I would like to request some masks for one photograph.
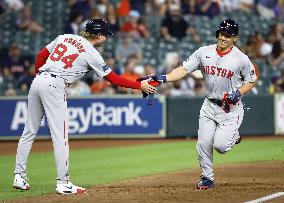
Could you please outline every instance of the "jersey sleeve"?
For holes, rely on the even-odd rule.
[[[241,70],[241,74],[242,74],[244,78],[244,82],[248,83],[251,82],[255,82],[257,79],[256,72],[254,66],[247,56],[246,56],[244,60],[244,62]]]
[[[184,61],[183,62],[183,66],[187,71],[191,73],[192,72],[193,72],[199,68],[200,64],[200,49],[197,50],[190,56]]]
[[[49,53],[51,53],[55,47],[56,45],[57,39],[58,41],[59,35],[56,39],[49,43],[46,47]]]
[[[96,75],[101,78],[105,77],[107,75],[112,71],[110,67],[108,66],[107,65],[104,60],[100,54],[95,55],[97,56],[90,56],[88,63],[88,64],[91,68],[91,69],[95,71]]]

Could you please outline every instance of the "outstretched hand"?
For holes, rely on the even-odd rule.
[[[145,98],[147,99],[147,103],[148,105],[152,105],[153,104],[154,94],[158,90],[154,87],[156,87],[163,83],[166,83],[167,81],[166,75],[149,75],[137,79],[137,81],[140,81],[141,83],[141,89],[143,94],[143,98]]]
[[[147,99],[147,105],[151,105],[153,104],[154,94],[155,93],[157,92],[157,89],[151,85],[150,85],[153,81],[152,82],[152,78],[148,77],[149,78],[145,78],[145,80],[141,80],[141,89],[143,96],[143,98]],[[139,81],[138,78],[137,81]]]
[[[152,80],[153,79],[149,78],[148,79],[141,81],[141,88],[140,88],[142,92],[144,92],[148,94],[149,94],[153,93],[152,94],[157,92],[157,89],[151,85],[149,84]]]

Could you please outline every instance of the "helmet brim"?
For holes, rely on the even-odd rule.
[[[220,32],[221,34],[222,32],[227,34],[227,35],[231,37],[234,37],[239,36],[235,33],[233,33],[235,32],[231,30],[226,28],[219,28],[216,32],[216,38],[218,38]]]

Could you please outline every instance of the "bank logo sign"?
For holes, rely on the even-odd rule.
[[[113,137],[117,136],[122,137],[128,137],[134,135],[138,135],[141,137],[165,136],[165,103],[163,97],[160,97],[160,99],[156,98],[154,106],[147,106],[145,100],[141,98],[118,98],[76,99],[69,99],[66,113],[68,120],[68,131],[70,136],[76,136]],[[0,100],[0,136],[21,136],[28,114],[27,100]],[[50,135],[47,119],[44,117],[41,122],[38,134],[40,136],[46,136]]]

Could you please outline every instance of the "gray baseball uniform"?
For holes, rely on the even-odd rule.
[[[82,37],[75,35],[60,35],[46,47],[50,54],[45,64],[40,68],[40,72],[35,78],[31,86],[28,97],[28,114],[27,119],[23,133],[19,141],[16,158],[16,162],[15,173],[20,173],[24,178],[26,175],[26,167],[27,159],[35,137],[40,125],[41,121],[45,113],[47,118],[50,130],[54,148],[54,152],[58,176],[57,179],[57,183],[67,183],[69,180],[68,170],[69,160],[69,156],[67,113],[67,106],[65,90],[66,85],[82,78],[85,74],[91,70],[94,70],[98,77],[103,77],[109,74],[111,71],[105,63],[101,55],[92,45],[89,41]]]
[[[183,64],[188,72],[192,72],[198,69],[202,71],[204,78],[206,93],[205,91],[206,97],[200,111],[198,137],[198,141],[196,147],[199,158],[200,167],[202,171],[201,175],[211,180],[214,180],[213,167],[213,147],[220,153],[224,153],[230,150],[236,143],[240,136],[238,130],[242,122],[244,112],[242,102],[240,101],[235,105],[232,106],[230,112],[226,113],[222,108],[211,101],[210,99],[223,99],[224,93],[230,93],[240,88],[243,84],[256,81],[256,76],[254,67],[247,56],[238,49],[237,47],[233,46],[232,50],[225,55],[218,54],[217,49],[217,45],[208,45],[200,48],[191,55]]]

